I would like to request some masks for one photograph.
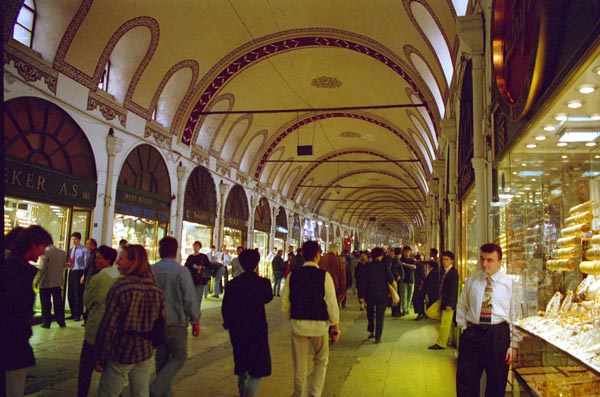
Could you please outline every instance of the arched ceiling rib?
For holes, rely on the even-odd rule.
[[[452,60],[457,58],[456,13],[464,13],[465,0],[423,1],[276,0],[184,1],[167,8],[160,2],[114,2],[82,0],[77,7],[68,2],[36,2],[40,16],[50,15],[53,19],[37,23],[34,49],[63,74],[93,91],[113,48],[118,49],[119,67],[128,77],[115,80],[111,92],[116,93],[115,102],[150,122],[156,107],[158,120],[176,141],[228,163],[246,178],[256,180],[261,190],[271,189],[311,211],[348,227],[366,226],[407,236],[421,221],[432,161],[438,157],[439,126],[453,74]],[[20,1],[9,0],[4,22],[13,23]],[[318,109],[310,112],[272,113],[259,114],[248,111],[270,109]],[[352,107],[401,104],[411,108],[348,110]],[[312,145],[313,156],[297,156],[297,145]],[[246,111],[246,114],[204,114],[208,111]],[[130,40],[136,33],[144,37],[144,48]],[[395,198],[414,201],[397,204],[379,201]],[[335,111],[318,111],[324,108],[343,108]],[[368,221],[371,213],[378,221]]]

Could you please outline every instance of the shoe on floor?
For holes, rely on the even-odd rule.
[[[375,337],[374,333],[369,333],[368,339],[371,339]]]
[[[445,349],[445,348],[437,344],[435,344],[433,345],[428,347],[428,349],[433,350],[441,350]]]
[[[418,321],[419,321],[425,318],[425,315],[423,314],[418,314],[418,316],[413,320]]]
[[[62,322],[63,323],[59,323],[59,327],[64,328],[67,326],[66,323]]]
[[[51,328],[50,327],[50,324],[41,324],[41,327],[47,329]]]
[[[376,338],[374,342],[375,344],[379,344],[381,342],[379,338]]]

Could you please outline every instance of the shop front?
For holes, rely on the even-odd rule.
[[[228,252],[235,252],[238,246],[246,246],[247,238],[247,226],[249,215],[247,198],[243,188],[236,184],[231,190],[229,194],[225,205],[224,216],[223,242]]]
[[[301,231],[300,218],[298,214],[294,214],[293,217],[293,223],[291,229],[291,237],[288,244],[294,247],[295,252],[297,248],[301,246],[302,239],[301,235]]]
[[[259,272],[261,276],[271,279],[272,270],[271,261],[268,259],[270,251],[269,243],[269,239],[271,228],[271,216],[270,205],[268,201],[264,196],[259,201],[254,214],[254,246],[253,248],[259,251],[261,258],[259,266]]]
[[[286,243],[288,235],[287,215],[285,210],[281,205],[278,210],[277,215],[275,219],[275,226],[274,247],[281,249],[286,253],[287,251]]]
[[[180,249],[181,255],[181,259],[184,260],[193,252],[193,242],[200,241],[203,247],[203,252],[207,251],[213,243],[213,234],[217,211],[216,196],[216,190],[213,178],[208,170],[204,167],[198,166],[193,171],[188,180],[185,193],[183,217],[182,241]]]
[[[304,238],[305,241],[312,240],[317,240],[318,236],[319,236],[317,232],[317,223],[311,219],[305,218],[303,230],[303,234]]]
[[[139,244],[144,246],[151,261],[159,259],[158,246],[158,241],[167,235],[168,231],[171,197],[171,190],[168,170],[159,152],[150,145],[143,144],[136,147],[128,156],[125,161],[119,176],[116,193],[114,223],[112,237],[112,246],[117,247],[121,239],[125,239],[130,244]]]
[[[517,52],[504,67],[496,65],[493,84],[495,146],[494,183],[491,217],[495,240],[503,249],[506,270],[517,283],[516,293],[521,304],[521,318],[515,327],[526,335],[518,350],[519,356],[513,369],[516,387],[542,395],[545,391],[537,379],[551,379],[554,395],[594,395],[600,388],[600,359],[594,345],[600,338],[600,156],[600,95],[597,90],[600,79],[600,17],[597,7],[589,4],[577,6],[567,1],[561,12],[561,21],[555,25],[541,16],[531,27],[548,25],[549,29],[539,31],[527,29],[523,32],[527,42],[552,45],[547,51],[549,57],[528,59],[529,52]],[[512,46],[514,37],[503,37],[503,31],[492,29],[492,40]],[[563,21],[577,21],[577,27],[567,27],[551,39],[546,34],[564,26]],[[564,376],[552,377],[551,373],[560,368],[577,369],[577,375],[567,371]],[[514,61],[527,68],[517,69]],[[509,81],[511,85],[502,85],[502,81]],[[499,17],[511,18],[498,12]]]
[[[3,110],[4,144],[4,233],[17,226],[41,225],[50,233],[57,247],[66,251],[69,247],[69,237],[72,232],[80,232],[84,239],[91,237],[92,211],[96,204],[97,180],[95,158],[90,144],[85,134],[72,118],[61,108],[43,99],[31,97],[21,97],[5,101]]]

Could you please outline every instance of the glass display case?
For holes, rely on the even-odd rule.
[[[126,239],[129,244],[139,244],[144,246],[147,252],[149,261],[153,262],[159,260],[158,245],[158,241],[166,235],[167,231],[167,224],[159,222],[155,220],[120,214],[115,214],[114,226],[112,238],[112,246],[117,248],[118,242],[122,239]]]
[[[266,277],[271,279],[272,269],[271,262],[267,258],[268,252],[269,254],[268,248],[269,236],[267,233],[255,230],[254,231],[254,249],[258,249],[260,254],[259,273],[262,277]]]
[[[185,221],[183,223],[182,240],[180,249],[181,259],[184,262],[189,255],[193,253],[193,245],[195,241],[200,241],[202,245],[201,252],[206,253],[213,243],[213,227]]]

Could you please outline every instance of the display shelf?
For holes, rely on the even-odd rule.
[[[573,353],[562,347],[558,345],[548,338],[533,331],[518,325],[515,327],[524,333],[533,337],[538,338],[542,340],[546,343],[552,346],[562,353],[592,372],[598,377],[600,377],[600,365],[593,364],[590,360]]]

